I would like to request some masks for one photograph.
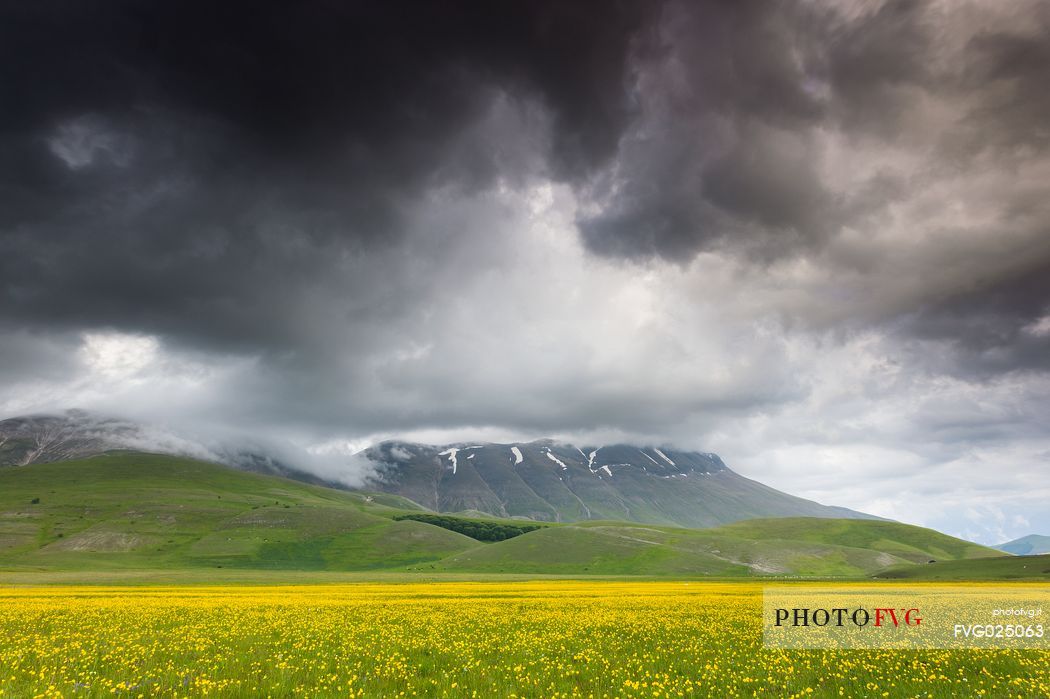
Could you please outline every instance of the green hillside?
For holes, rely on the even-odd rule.
[[[983,556],[1003,556],[1000,552],[929,530],[898,523],[868,520],[833,520],[818,518],[788,518],[749,521],[711,529],[695,530],[617,522],[581,523],[527,533],[513,539],[465,551],[445,560],[417,568],[425,570],[519,573],[610,574],[712,576],[745,575],[864,576],[893,565],[909,565],[934,559],[945,560]]]
[[[941,581],[966,580],[1050,580],[1050,554],[1030,556],[1005,556],[993,558],[950,561],[939,561],[934,564],[915,566],[898,566],[876,573],[874,577],[880,579],[920,580]]]
[[[69,569],[219,567],[354,570],[384,568],[439,559],[477,545],[473,538],[417,521],[392,521],[388,513],[420,508],[398,496],[349,493],[177,457],[131,453],[112,453],[86,459],[0,469],[0,566],[9,569]]]
[[[415,567],[420,570],[439,570],[449,572],[521,573],[684,576],[705,575],[728,576],[750,575],[749,567],[697,549],[676,545],[682,535],[667,530],[619,523],[613,526],[564,526],[547,528],[462,553],[432,565]]]
[[[0,569],[8,571],[166,571],[183,570],[380,571],[450,575],[518,574],[525,575],[762,576],[866,576],[889,567],[1004,554],[926,529],[885,521],[806,518],[752,520],[707,530],[611,521],[541,526],[522,520],[436,515],[401,497],[347,492],[176,457],[116,451],[91,458],[0,469]]]
[[[1002,552],[929,529],[887,521],[850,520],[846,519],[817,521],[812,518],[778,518],[774,519],[755,519],[724,526],[719,531],[741,538],[767,541],[782,540],[836,545],[885,552],[914,563],[926,563],[930,560],[945,560],[1002,556]]]

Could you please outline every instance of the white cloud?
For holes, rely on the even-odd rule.
[[[84,333],[80,354],[89,371],[109,380],[122,379],[132,379],[155,363],[158,359],[159,342],[155,337],[111,332]]]
[[[104,157],[111,163],[125,168],[133,156],[133,145],[130,139],[108,127],[102,119],[89,115],[62,122],[48,141],[48,146],[52,154],[72,170],[81,170],[94,164],[99,157]]]

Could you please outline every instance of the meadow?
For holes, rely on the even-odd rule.
[[[546,580],[486,582],[378,583],[279,586],[8,586],[0,588],[0,697],[270,697],[427,696],[450,697],[824,697],[1042,697],[1050,695],[1050,651],[792,651],[763,649],[761,634],[761,585],[754,582],[638,582]]]

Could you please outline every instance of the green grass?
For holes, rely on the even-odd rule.
[[[802,541],[821,544],[834,543],[841,546],[882,551],[916,563],[925,563],[931,559],[954,559],[981,558],[1004,555],[996,550],[943,534],[934,530],[894,522],[840,519],[819,523],[810,518],[777,518],[773,519],[755,519],[724,526],[721,531],[744,539]]]
[[[749,521],[710,529],[696,530],[619,522],[591,522],[560,526],[530,533],[483,548],[470,549],[445,560],[419,567],[420,570],[479,571],[494,573],[538,573],[543,572],[612,575],[727,576],[755,574],[820,577],[863,577],[892,565],[923,563],[933,558],[946,559],[1004,555],[1000,552],[933,531],[899,523],[869,520],[837,520],[817,518],[786,518]]]
[[[667,531],[651,527],[619,524],[610,527],[588,526],[566,526],[543,529],[481,548],[466,551],[420,570],[471,571],[494,573],[541,573],[619,575],[713,576],[733,576],[748,575],[751,571],[746,567],[698,550],[689,550],[674,545],[674,540],[684,532],[695,533],[688,530]]]
[[[437,560],[478,544],[475,540],[444,529],[415,521],[394,522],[389,515],[414,508],[414,503],[391,496],[377,497],[319,487],[176,457],[131,453],[115,453],[82,460],[0,469],[0,567],[11,569],[145,569],[222,567],[324,570],[369,570]]]
[[[959,561],[941,561],[928,565],[895,567],[876,573],[875,578],[882,579],[924,580],[937,581],[1022,580],[1050,580],[1050,554],[1034,556],[1008,556],[984,559]]]
[[[425,575],[622,576],[704,578],[735,576],[864,577],[889,567],[1005,554],[925,529],[885,521],[802,518],[754,520],[703,530],[612,521],[551,525],[494,543],[484,543],[459,533],[481,526],[523,529],[523,520],[439,515],[442,526],[412,519],[426,512],[404,498],[341,491],[177,457],[117,452],[87,459],[0,469],[0,570],[30,574],[42,571],[227,571],[231,570],[294,571],[318,575],[329,572],[399,572]]]

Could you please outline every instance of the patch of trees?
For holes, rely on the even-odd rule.
[[[501,522],[492,522],[440,515],[413,513],[393,516],[395,520],[414,520],[441,527],[462,534],[480,541],[491,542],[502,541],[541,528],[546,525],[538,524],[509,524]]]

